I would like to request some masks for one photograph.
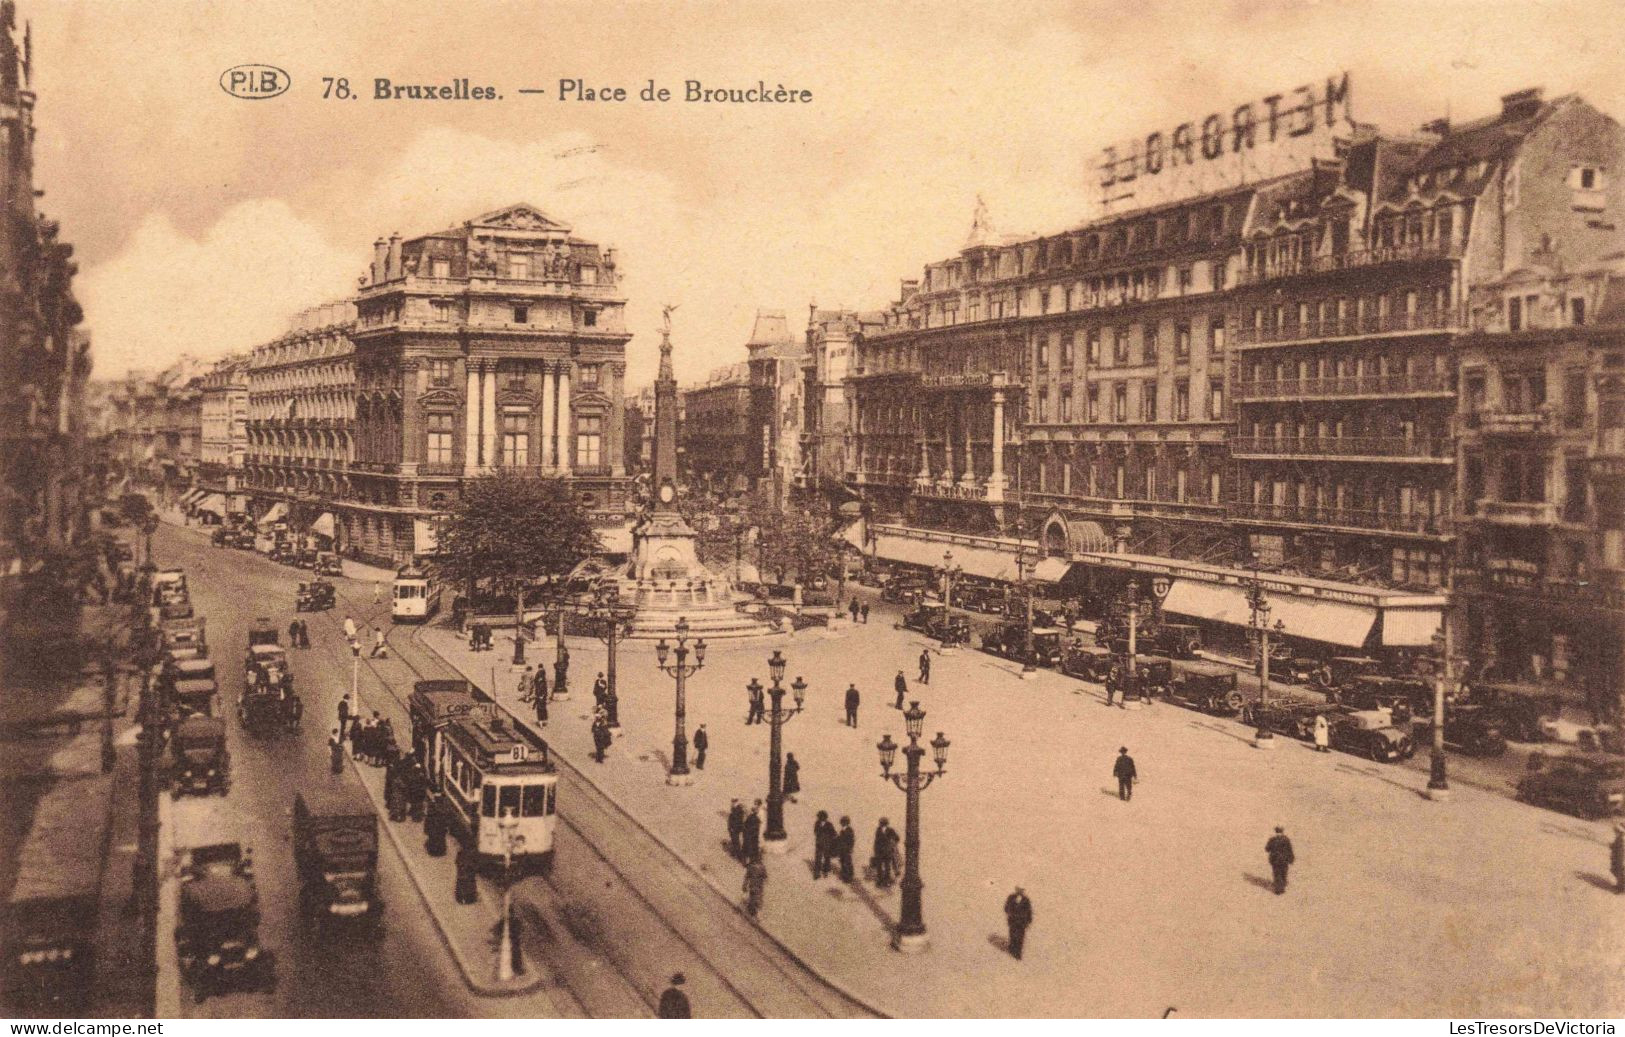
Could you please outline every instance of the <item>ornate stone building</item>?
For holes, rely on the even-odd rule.
[[[227,514],[248,514],[247,497],[242,491],[248,440],[248,355],[223,358],[201,380],[200,425],[200,446],[193,498],[193,510],[210,513],[216,521],[223,521]]]
[[[513,205],[440,232],[403,241],[398,235],[376,241],[374,260],[357,297],[355,440],[346,520],[352,544],[365,556],[393,562],[433,550],[431,518],[456,500],[463,481],[500,469],[567,477],[597,522],[623,523],[627,504],[623,435],[624,350],[628,340],[613,251],[573,236],[570,228],[528,205]]]

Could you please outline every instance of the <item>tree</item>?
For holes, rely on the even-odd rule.
[[[501,473],[466,482],[463,494],[444,519],[438,537],[438,553],[432,566],[443,582],[484,588],[515,599],[517,642],[523,622],[526,591],[537,582],[566,575],[584,559],[599,549],[598,539],[584,511],[566,481],[555,478],[534,478]]]
[[[152,511],[152,505],[146,496],[139,493],[125,493],[120,500],[119,505],[120,512],[125,519],[131,523],[138,526]]]

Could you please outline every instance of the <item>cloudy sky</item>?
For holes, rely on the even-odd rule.
[[[1096,212],[1093,165],[1102,145],[1350,70],[1355,117],[1403,132],[1448,112],[1459,121],[1492,112],[1501,94],[1530,85],[1580,93],[1614,115],[1625,112],[1625,20],[1619,3],[1412,1],[1396,3],[1135,2],[725,2],[281,0],[20,0],[20,17],[33,22],[38,110],[37,182],[81,260],[79,286],[102,375],[244,349],[281,332],[293,311],[352,291],[378,235],[423,233],[522,200],[621,250],[633,385],[652,377],[660,303],[675,303],[680,378],[739,359],[757,307],[785,309],[799,328],[809,305],[877,308],[895,297],[898,282],[961,247],[979,193],[1001,232],[1060,230]],[[642,84],[783,85],[813,91],[811,105],[563,104],[554,95],[564,76],[635,92]],[[501,102],[323,101],[322,76],[343,77],[365,92],[374,78],[444,84],[459,76],[500,90]],[[237,101],[217,87],[222,70],[251,61],[289,70],[294,89],[273,101]]]

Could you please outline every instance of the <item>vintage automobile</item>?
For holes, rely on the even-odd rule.
[[[293,561],[296,566],[303,569],[316,570],[319,552],[312,548],[305,548],[298,551]]]
[[[169,623],[160,629],[161,643],[165,657],[174,660],[207,658],[208,654],[204,617],[190,617],[184,620]]]
[[[270,645],[274,646],[279,644],[279,630],[268,617],[257,617],[250,627],[248,634],[248,644],[251,649],[258,645]]]
[[[1112,667],[1115,657],[1108,648],[1092,644],[1075,637],[1063,647],[1060,669],[1066,675],[1097,683],[1105,680]]]
[[[1498,717],[1498,727],[1509,740],[1523,742],[1539,742],[1547,739],[1541,722],[1561,715],[1562,698],[1543,685],[1517,682],[1493,682],[1472,685],[1470,700],[1491,707]]]
[[[293,852],[300,883],[300,904],[304,915],[326,921],[349,920],[377,925],[383,908],[377,883],[378,819],[371,801],[356,783],[315,786],[296,795],[292,813]]]
[[[277,685],[250,682],[238,700],[238,718],[243,729],[256,737],[263,737],[289,726],[289,716],[292,710],[289,699],[293,694],[287,682]]]
[[[278,540],[272,547],[268,555],[271,561],[293,564],[297,557],[297,550],[290,542]]]
[[[1367,676],[1386,676],[1390,669],[1379,660],[1370,657],[1350,656],[1337,656],[1326,660],[1313,670],[1307,683],[1326,691],[1330,691],[1352,686],[1359,678]]]
[[[954,615],[941,603],[928,603],[919,605],[905,613],[901,623],[904,628],[918,632],[948,645],[967,644],[972,636],[969,622],[962,617]]]
[[[188,852],[181,873],[176,948],[181,975],[191,984],[197,1002],[212,994],[234,989],[269,991],[276,987],[272,955],[260,946],[257,932],[260,919],[259,904],[250,855],[235,842],[196,847]]]
[[[985,652],[1037,667],[1056,668],[1061,664],[1066,633],[1059,628],[1034,626],[1032,630],[1032,657],[1027,655],[1027,630],[1025,622],[1004,622],[993,630],[982,635],[981,649]]]
[[[983,614],[1001,614],[1005,607],[1005,591],[1001,588],[976,585],[956,587],[954,594],[954,605],[959,608]]]
[[[336,589],[330,581],[318,580],[300,582],[296,596],[295,611],[322,611],[334,608],[336,604]]]
[[[1002,611],[1005,618],[1010,621],[1025,623],[1027,616],[1025,600],[1019,596],[1015,596],[1003,602]],[[1062,618],[1052,611],[1035,605],[1032,611],[1032,619],[1034,627],[1058,627],[1062,625]]]
[[[1415,751],[1415,744],[1410,734],[1393,726],[1391,715],[1387,710],[1356,710],[1352,711],[1328,713],[1329,739],[1332,748],[1367,757],[1376,762],[1396,762],[1411,757]],[[1312,719],[1309,736],[1313,734]]]
[[[1459,703],[1449,706],[1445,711],[1444,740],[1446,746],[1470,755],[1485,756],[1499,756],[1507,750],[1507,741],[1499,729],[1499,716],[1493,709],[1480,705]],[[1431,717],[1424,717],[1413,721],[1413,737],[1418,745],[1431,744],[1433,727]]]
[[[257,686],[272,690],[291,690],[293,681],[285,650],[274,644],[256,644],[250,648],[245,658],[245,678],[249,686]]]
[[[156,607],[156,618],[159,623],[177,619],[190,619],[196,614],[190,601],[184,596],[170,598]]]
[[[1272,698],[1265,704],[1255,700],[1244,703],[1239,717],[1244,724],[1306,740],[1313,737],[1315,717],[1322,715],[1331,718],[1344,712],[1343,708],[1332,704],[1285,698]]]
[[[318,575],[327,576],[344,576],[342,562],[338,555],[332,552],[318,552],[315,570]]]
[[[252,551],[255,546],[255,534],[251,529],[244,527],[237,530],[232,536],[231,544],[235,549]]]
[[[1527,772],[1516,784],[1517,798],[1523,802],[1550,807],[1582,817],[1594,818],[1625,812],[1625,761],[1611,754],[1574,752],[1556,756],[1535,752],[1529,755]]]
[[[194,716],[214,716],[218,711],[218,687],[213,661],[205,658],[176,660],[166,665],[164,683],[172,713],[179,718]]]
[[[205,795],[216,793],[227,795],[230,782],[230,758],[226,743],[226,729],[224,719],[216,717],[195,715],[181,720],[176,726],[170,744],[172,755],[171,778],[171,794],[174,799],[193,793]]]
[[[1246,700],[1238,687],[1239,672],[1232,667],[1201,661],[1183,661],[1173,665],[1173,675],[1166,695],[1171,701],[1217,715],[1234,715],[1240,712]]]
[[[928,584],[921,580],[902,577],[893,577],[884,584],[881,590],[881,601],[896,604],[915,604],[923,600],[928,590]]]
[[[1152,654],[1136,653],[1134,664],[1134,675],[1132,687],[1119,687],[1118,690],[1146,699],[1154,699],[1159,696],[1167,698],[1173,679],[1173,662],[1166,657]],[[1118,658],[1118,670],[1121,675],[1127,672],[1122,657]]]
[[[228,540],[232,535],[232,531],[224,526],[219,526],[214,529],[209,540],[214,547],[221,547],[226,546]]]
[[[1359,710],[1394,709],[1402,704],[1414,713],[1422,712],[1431,708],[1433,690],[1431,680],[1417,676],[1395,676],[1363,675],[1342,686],[1331,689],[1329,694],[1338,703]]]
[[[1590,723],[1573,720],[1560,715],[1541,719],[1539,726],[1545,740],[1575,746],[1583,752],[1601,751],[1617,753],[1625,752],[1622,746],[1620,730],[1615,725]]]
[[[1141,617],[1137,625],[1135,650],[1164,654],[1173,658],[1185,659],[1194,658],[1201,645],[1200,631],[1195,627],[1187,624],[1157,623],[1149,617]],[[1128,625],[1125,616],[1113,615],[1102,620],[1096,627],[1096,643],[1111,647],[1115,642],[1126,642]]]

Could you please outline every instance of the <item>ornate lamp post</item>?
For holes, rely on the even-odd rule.
[[[945,608],[952,609],[952,599],[953,583],[956,575],[962,571],[962,567],[953,564],[953,551],[945,550],[943,557],[943,599]]]
[[[149,511],[143,520],[141,529],[144,536],[144,552],[146,567],[154,567],[152,538],[159,525],[159,520],[156,514]]]
[[[1434,704],[1430,761],[1430,775],[1426,795],[1429,800],[1444,801],[1450,797],[1444,744],[1445,722],[1445,702],[1447,691],[1453,689],[1453,673],[1448,618],[1432,639],[1435,656],[1434,663]]]
[[[692,780],[687,761],[687,740],[685,730],[685,705],[686,679],[703,668],[706,645],[702,637],[693,646],[695,661],[691,666],[687,662],[690,649],[687,637],[690,628],[685,617],[680,617],[676,625],[675,661],[669,666],[667,661],[673,647],[663,638],[656,644],[657,664],[662,671],[674,677],[676,686],[675,721],[672,764],[666,780],[669,785],[689,785]]]
[[[1133,702],[1137,709],[1141,704],[1142,698],[1137,672],[1137,648],[1138,622],[1141,605],[1137,584],[1130,582],[1127,587],[1121,600],[1121,607],[1127,619],[1126,657],[1124,663],[1125,682],[1120,695],[1120,701],[1124,708],[1128,708],[1130,691],[1134,696]]]
[[[782,707],[785,690],[782,683],[787,663],[780,650],[775,649],[768,661],[771,683],[767,693],[771,698],[772,706],[769,716],[770,736],[769,786],[766,824],[763,836],[763,849],[769,852],[784,852],[789,846],[783,818],[782,745],[782,726],[802,711],[807,684],[799,675],[791,685],[795,708],[786,710]],[[763,690],[762,684],[754,676],[746,687],[752,702]]]
[[[613,729],[620,727],[618,719],[617,644],[630,633],[632,621],[636,614],[636,607],[620,601],[618,589],[614,584],[601,584],[593,591],[593,597],[585,606],[588,615],[594,620],[593,632],[607,647],[606,677],[607,685],[606,709],[609,726]]]
[[[1029,577],[1037,561],[1023,545],[1017,552],[1018,583],[1022,590],[1024,598],[1025,618],[1024,655],[1021,674],[1024,679],[1030,679],[1036,676],[1036,667],[1033,662],[1034,655],[1033,638],[1033,588]]]
[[[1259,722],[1255,734],[1254,745],[1262,750],[1274,748],[1273,733],[1265,726],[1264,711],[1267,703],[1270,657],[1270,636],[1272,629],[1267,622],[1272,609],[1266,597],[1258,567],[1258,558],[1255,552],[1252,556],[1252,577],[1248,590],[1248,601],[1252,615],[1252,627],[1256,632],[1257,646],[1259,654],[1259,699],[1255,714]],[[1284,633],[1285,625],[1278,619],[1272,630],[1278,634]]]
[[[514,969],[515,951],[512,943],[511,918],[512,911],[511,892],[512,885],[511,866],[513,854],[523,851],[525,838],[517,833],[518,819],[511,808],[504,810],[498,820],[497,825],[503,840],[503,882],[502,913],[497,950],[496,978],[500,983],[513,980],[515,973]]]
[[[901,881],[902,907],[900,919],[894,933],[893,946],[900,951],[916,953],[925,949],[928,943],[923,916],[921,895],[924,886],[919,871],[920,842],[919,831],[919,795],[935,778],[945,774],[946,754],[951,742],[940,731],[930,743],[935,767],[933,772],[921,773],[920,762],[926,751],[919,743],[926,714],[916,701],[911,701],[904,715],[909,744],[901,747],[906,759],[906,774],[898,775],[891,772],[899,746],[886,733],[878,745],[883,776],[906,793],[905,854],[904,874]]]

